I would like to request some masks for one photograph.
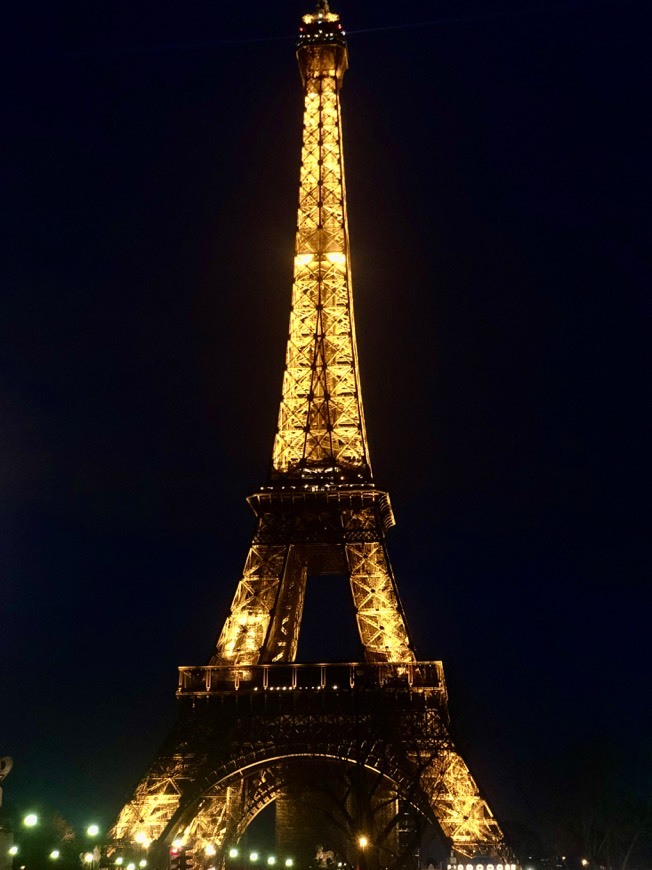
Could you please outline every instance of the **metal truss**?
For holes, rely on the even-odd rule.
[[[303,135],[292,301],[283,388],[273,452],[273,468],[277,473],[288,474],[328,468],[343,472],[356,470],[368,477],[370,468],[362,404],[354,325],[339,94],[343,74],[347,66],[346,46],[338,42],[321,41],[298,46],[305,91]]]
[[[502,833],[461,757],[456,751],[450,734],[443,670],[439,662],[372,664],[224,666],[181,669],[179,695],[182,705],[179,721],[155,763],[122,812],[112,832],[117,841],[155,841],[159,859],[171,841],[180,837],[198,853],[208,844],[218,852],[236,843],[255,814],[280,795],[295,791],[305,766],[319,764],[324,785],[344,772],[355,786],[353,771],[360,771],[355,810],[349,808],[359,826],[362,815],[369,830],[385,831],[391,845],[394,820],[363,801],[373,781],[394,799],[408,802],[422,818],[438,824],[459,855],[506,854]]]
[[[117,844],[150,843],[150,863],[165,870],[168,845],[180,837],[200,858],[210,846],[210,867],[224,867],[224,849],[235,844],[255,815],[271,801],[309,793],[350,838],[361,819],[382,847],[381,865],[399,870],[419,826],[399,837],[397,802],[408,804],[418,817],[437,824],[459,856],[508,855],[502,832],[451,738],[441,663],[417,662],[386,548],[385,535],[394,522],[389,496],[374,486],[366,438],[355,337],[339,94],[349,57],[339,18],[320,0],[316,13],[304,16],[297,54],[305,91],[303,143],[291,313],[282,394],[270,474],[266,485],[247,499],[257,519],[253,538],[229,613],[208,667],[181,668],[178,695],[181,707],[178,723],[118,818],[111,832]],[[348,575],[364,662],[341,665],[304,665],[296,662],[307,579],[312,574]],[[309,768],[317,785],[305,779]]]
[[[254,665],[260,662],[294,661],[296,655],[308,573],[348,574],[361,643],[367,661],[407,662],[416,660],[385,545],[385,528],[394,522],[387,494],[371,488],[361,490],[349,488],[316,492],[272,490],[250,497],[249,502],[258,515],[258,525],[229,614],[219,639],[212,664]]]

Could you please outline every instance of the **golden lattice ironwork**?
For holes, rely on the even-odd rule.
[[[439,827],[459,856],[508,855],[502,832],[451,738],[442,663],[417,661],[386,548],[385,533],[395,523],[388,495],[374,485],[365,428],[355,336],[339,95],[349,58],[339,16],[320,0],[316,12],[303,17],[297,55],[304,88],[304,126],[291,313],[281,400],[270,474],[266,484],[247,499],[256,517],[256,529],[232,603],[208,667],[181,668],[178,696],[181,707],[178,723],[117,819],[112,834],[120,848],[149,846],[152,863],[164,868],[169,844],[191,849],[199,866],[223,867],[226,848],[239,840],[249,822],[265,806],[282,795],[286,806],[295,805],[309,771],[337,783],[331,791],[341,796],[339,812],[350,821],[355,806],[372,828],[378,807],[377,830],[389,831],[380,864],[401,867],[399,828],[394,830],[389,809],[403,803]],[[333,665],[296,663],[307,580],[314,575],[348,575],[364,662]]]

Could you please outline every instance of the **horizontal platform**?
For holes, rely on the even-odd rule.
[[[406,663],[297,663],[267,664],[252,666],[183,666],[179,668],[178,697],[254,692],[312,691],[339,692],[385,689],[424,691],[436,691],[446,698],[446,689],[442,662],[437,661]]]

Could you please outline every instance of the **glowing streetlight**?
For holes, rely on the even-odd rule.
[[[29,828],[35,827],[38,823],[38,814],[31,812],[33,813],[29,813],[24,817],[23,822],[24,825]]]
[[[230,858],[237,858],[239,853],[237,848],[233,847],[229,849],[229,853],[228,854]]]
[[[124,858],[122,856],[118,856],[120,857],[117,857],[114,863],[118,866],[122,866],[124,862]]]
[[[55,860],[59,859],[60,855],[60,851],[57,849],[55,849],[50,852],[49,857],[50,859]]]
[[[145,859],[141,859],[139,862],[139,867],[141,868],[145,868],[147,865],[147,860]]]
[[[93,853],[91,852],[86,852],[83,857],[84,862],[87,864],[92,864],[94,859]]]
[[[134,862],[130,862],[127,866],[127,870],[136,870],[136,866]]]
[[[8,853],[9,855],[14,856],[18,854],[19,848],[18,846],[14,844],[9,848]]]
[[[259,858],[259,856],[258,852],[254,851],[252,851],[249,856],[250,861],[253,863],[257,862]]]
[[[368,845],[369,842],[367,837],[365,835],[361,835],[358,839],[358,844],[360,848],[364,850]]]
[[[285,861],[285,866],[289,868],[293,866],[294,862],[292,858],[286,858]]]
[[[100,830],[97,824],[93,823],[87,827],[86,832],[89,837],[95,837],[99,834]]]
[[[267,859],[267,864],[271,866],[275,865],[276,864],[276,860],[275,856],[269,856]]]
[[[581,862],[582,867],[586,867],[590,864],[589,863],[588,859],[582,857]]]

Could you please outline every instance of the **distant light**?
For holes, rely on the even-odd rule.
[[[18,854],[19,848],[17,845],[13,845],[8,849],[8,854],[14,856]]]
[[[267,860],[268,865],[275,865],[276,861],[276,860],[275,856],[269,856]]]
[[[53,849],[55,850],[52,850],[49,856],[51,860],[57,860],[60,856],[60,851],[57,849]]]
[[[294,863],[292,858],[287,858],[285,861],[285,866],[288,867],[292,867]],[[340,866],[341,866],[341,864],[337,865]]]
[[[96,824],[93,824],[89,825],[86,831],[87,835],[91,837],[94,837],[98,835],[100,830],[98,825]]]
[[[174,848],[179,849],[183,847],[183,839],[181,838],[176,838],[173,842],[172,844]]]
[[[358,838],[358,844],[360,848],[365,849],[368,844],[368,838],[364,835],[363,835]]]
[[[584,867],[588,866],[589,862],[588,859],[584,858],[582,858],[581,861],[581,865]]]
[[[212,844],[207,844],[204,851],[207,856],[212,856],[216,855],[216,849],[214,845]]]
[[[124,860],[124,858],[120,856],[121,857],[116,858],[115,863],[116,865],[120,866],[123,864]]]
[[[35,813],[30,813],[25,816],[23,820],[23,824],[27,827],[35,827],[38,823],[38,815]]]
[[[139,862],[139,867],[142,868],[143,868],[147,866],[147,860],[145,859],[141,859]]]
[[[84,854],[84,861],[87,863],[92,863],[93,861],[93,853],[89,852],[88,852]]]
[[[259,856],[258,852],[252,851],[249,856],[250,861],[254,862],[258,861]]]
[[[127,870],[136,870],[136,866],[135,863],[131,862],[127,865]]]
[[[237,858],[239,853],[237,848],[233,847],[229,849],[229,853],[228,853],[230,858]]]

